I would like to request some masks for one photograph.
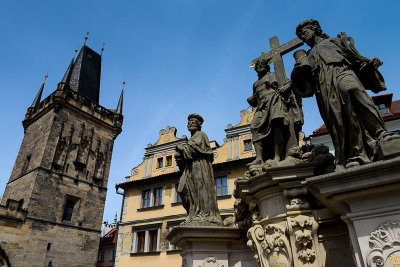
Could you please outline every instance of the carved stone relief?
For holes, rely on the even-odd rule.
[[[286,235],[286,227],[282,225],[276,224],[269,224],[264,228],[260,225],[257,224],[249,229],[247,237],[248,237],[247,245],[256,253],[254,257],[261,267],[280,266],[284,267],[288,267],[292,266],[292,254],[289,241]]]
[[[206,257],[202,264],[197,267],[224,267],[224,265],[221,265],[218,261],[216,257],[215,257],[209,256],[211,257]]]
[[[288,222],[290,239],[294,257],[295,266],[319,266],[317,261],[318,251],[318,240],[317,233],[318,225],[313,217],[308,216],[304,215],[299,215],[293,218],[288,218]]]
[[[370,249],[366,257],[367,265],[369,267],[394,266],[400,266],[400,222],[387,222],[380,225],[377,230],[371,233],[369,240],[369,245]]]
[[[109,152],[110,148],[110,144],[107,142],[103,142],[99,136],[97,139],[97,144],[94,152],[92,149],[92,144],[95,137],[94,128],[91,128],[90,131],[85,130],[85,124],[81,123],[81,129],[77,135],[79,139],[74,142],[74,125],[71,125],[68,134],[64,134],[64,122],[62,122],[60,128],[59,137],[56,146],[52,162],[52,168],[58,171],[63,171],[68,172],[72,177],[71,169],[68,170],[67,162],[70,162],[71,159],[75,159],[73,162],[77,171],[82,174],[88,179],[92,179],[96,182],[103,180],[105,175]],[[83,172],[86,168],[87,172]]]
[[[286,205],[287,212],[288,211],[292,211],[309,209],[310,208],[310,204],[307,198],[308,190],[304,187],[300,188],[284,189],[283,194],[289,201],[289,205]]]
[[[253,200],[248,204],[244,203],[240,198],[235,200],[234,205],[234,216],[226,218],[224,221],[224,226],[236,226],[242,229],[247,229],[251,227],[253,222],[258,222],[260,219],[260,214],[257,201]]]

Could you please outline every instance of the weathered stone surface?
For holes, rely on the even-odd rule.
[[[79,95],[64,84],[59,84],[58,89],[34,108],[29,108],[24,121],[25,135],[0,206],[0,246],[8,256],[12,266],[47,266],[50,260],[53,266],[94,266],[97,259],[99,239],[107,188],[107,184],[114,139],[121,131],[123,115],[114,113],[98,105]],[[71,198],[75,201],[71,220],[63,220],[63,215],[66,204]],[[21,203],[20,207],[13,211],[15,203]]]

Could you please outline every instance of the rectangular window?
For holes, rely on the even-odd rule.
[[[166,166],[172,166],[172,156],[167,156],[166,159]]]
[[[143,190],[142,193],[142,199],[141,208],[146,208],[150,207],[151,191],[151,189],[147,189],[149,190]]]
[[[175,184],[175,197],[174,202],[177,203],[181,203],[182,201],[180,196],[178,192],[178,184]]]
[[[157,247],[157,241],[158,231],[156,230],[152,230],[150,231],[149,232],[149,252],[156,252],[158,248]]]
[[[74,207],[76,203],[76,201],[74,200],[68,199],[66,202],[64,209],[62,220],[65,221],[71,221]]]
[[[227,177],[226,176],[224,177],[220,177],[215,179],[216,183],[217,196],[223,196],[228,195]]]
[[[144,252],[145,238],[145,233],[144,231],[142,232],[137,232],[137,242],[136,246],[137,250],[136,252]]]
[[[250,139],[242,141],[244,142],[244,147],[245,149],[243,150],[247,151],[251,151],[252,149],[252,143]]]
[[[112,250],[110,254],[110,260],[109,261],[113,262],[115,260],[115,256],[116,252],[115,250]]]
[[[157,168],[162,168],[163,166],[163,158],[158,158],[157,161]]]
[[[382,115],[388,114],[389,113],[387,107],[386,109],[386,105],[384,104],[380,104],[376,106],[379,111],[381,114]]]
[[[154,194],[153,206],[157,206],[162,205],[162,191],[163,191],[161,187],[157,188],[154,188],[153,194]]]
[[[104,260],[104,251],[102,250],[100,250],[99,253],[98,261],[103,262]]]

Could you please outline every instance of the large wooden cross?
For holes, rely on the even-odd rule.
[[[269,39],[270,46],[271,50],[265,54],[263,54],[265,59],[270,63],[273,63],[274,67],[274,72],[276,76],[279,86],[283,86],[282,85],[289,80],[286,76],[284,65],[282,56],[305,44],[297,37],[288,42],[281,45],[279,44],[279,40],[277,36],[273,36],[273,37]],[[257,60],[261,58],[261,56],[251,61],[253,65]]]

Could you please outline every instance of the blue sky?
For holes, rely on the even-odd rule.
[[[210,138],[222,144],[227,124],[237,124],[240,119],[239,111],[248,107],[246,99],[252,92],[252,84],[256,78],[256,73],[249,66],[249,62],[263,51],[269,51],[268,39],[275,35],[279,37],[281,44],[294,38],[296,25],[303,20],[311,18],[318,19],[325,33],[332,36],[344,31],[355,39],[357,49],[366,57],[378,57],[385,63],[380,69],[385,78],[389,93],[394,93],[394,99],[400,99],[398,88],[400,81],[399,62],[400,2],[396,0],[388,1],[323,1],[181,0],[159,1],[21,1],[3,0],[0,14],[0,111],[2,115],[0,138],[0,194],[4,191],[23,137],[22,121],[42,82],[45,74],[49,71],[43,98],[55,90],[65,71],[76,48],[81,49],[86,31],[90,32],[87,45],[99,52],[103,42],[107,43],[103,55],[100,104],[108,108],[116,108],[124,77],[127,77],[124,104],[124,119],[123,131],[115,143],[110,174],[104,220],[112,221],[115,213],[120,211],[121,199],[114,191],[115,184],[124,181],[131,169],[141,163],[146,145],[157,141],[159,130],[169,125],[178,128],[178,136],[189,134],[186,128],[186,115],[195,112],[206,118],[203,128]],[[314,98],[304,99],[305,123],[303,129],[307,135],[322,124]],[[287,75],[293,67],[292,52],[284,57]]]

